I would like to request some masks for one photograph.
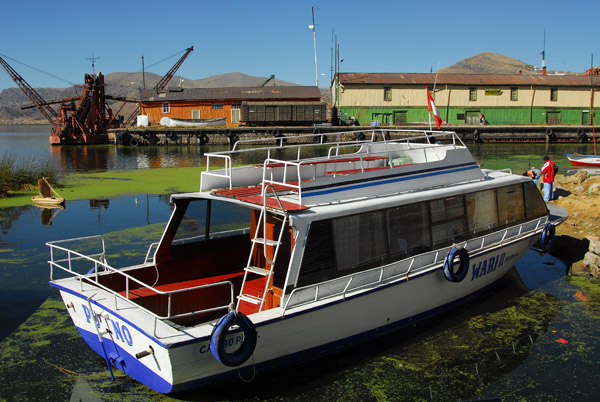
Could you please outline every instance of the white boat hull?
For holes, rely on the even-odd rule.
[[[567,154],[567,157],[573,166],[593,166],[600,167],[600,156],[594,155]]]
[[[249,316],[258,331],[258,342],[253,355],[243,366],[242,375],[253,376],[253,367],[258,374],[285,365],[327,354],[402,327],[412,322],[438,313],[493,283],[507,273],[538,238],[530,235],[503,246],[497,247],[472,255],[467,276],[461,283],[447,281],[440,266],[426,272],[384,283],[305,307],[288,308],[282,320],[280,307]],[[87,343],[99,354],[125,373],[159,392],[167,393],[238,378],[238,367],[226,367],[215,360],[210,351],[210,333],[213,325],[205,325],[199,335],[179,341],[168,337],[159,339],[151,332],[140,327],[152,328],[152,324],[146,323],[139,316],[136,324],[110,309],[100,296],[94,296],[98,300],[88,302],[86,295],[75,290],[77,286],[67,288],[59,283],[52,284],[60,289],[64,301],[73,321]],[[241,333],[227,336],[228,347],[233,351],[242,340]],[[135,354],[151,348],[154,354],[137,359]],[[103,335],[100,342],[97,330]]]

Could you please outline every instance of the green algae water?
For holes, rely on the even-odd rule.
[[[158,240],[171,211],[167,194],[147,194],[140,187],[135,195],[98,197],[66,202],[66,209],[47,212],[30,205],[0,209],[0,355],[0,401],[161,401],[184,400],[218,401],[454,401],[495,398],[505,401],[595,401],[600,389],[600,349],[600,285],[587,279],[568,276],[563,262],[549,254],[542,255],[531,249],[511,272],[493,286],[452,310],[393,333],[311,362],[257,378],[252,382],[196,390],[185,394],[161,395],[114,370],[116,380],[111,380],[105,361],[87,346],[72,323],[56,290],[49,286],[47,241],[99,234],[106,239],[109,262],[117,267],[142,262],[149,244]],[[47,145],[47,133],[42,131],[26,134],[0,133],[0,146],[4,146],[3,138],[11,137],[11,152],[34,152],[36,156],[53,158],[68,172],[82,172],[94,182],[96,172],[145,170],[144,175],[153,171],[149,167],[167,167],[195,168],[202,162],[200,148],[154,149],[140,147],[133,150],[106,146],[55,150]],[[566,152],[590,153],[576,144],[468,144],[483,168],[509,168],[518,174],[532,165],[539,166],[546,153],[567,170]],[[101,186],[112,186],[108,179]],[[24,149],[14,149],[20,143]]]

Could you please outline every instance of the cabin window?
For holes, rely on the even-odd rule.
[[[433,245],[437,245],[445,243],[449,241],[454,241],[466,238],[467,234],[467,224],[464,205],[464,197],[462,195],[431,201],[430,204],[431,211],[432,235]]]
[[[469,88],[469,101],[477,101],[477,89],[475,88]]]
[[[391,101],[392,99],[392,88],[390,87],[384,87],[384,101]]]
[[[335,256],[338,270],[342,271],[350,269],[376,261],[381,261],[387,257],[387,247],[385,221],[385,216],[384,211],[377,211],[367,213],[349,216],[333,220],[333,228],[335,251]]]
[[[558,89],[556,88],[551,88],[550,91],[550,101],[554,102],[558,101]]]
[[[513,101],[518,101],[518,89],[516,88],[511,88],[510,93],[510,100]]]
[[[162,109],[163,113],[170,113],[170,103],[168,102],[163,102],[162,105]]]
[[[418,203],[387,209],[388,237],[388,242],[389,252],[391,257],[403,256],[409,254],[417,254],[428,250],[431,245],[431,233],[429,227],[429,210],[426,203]]]
[[[468,220],[470,232],[476,234],[488,231],[497,227],[498,225],[498,214],[496,196],[496,190],[487,190],[465,195]]]
[[[335,277],[333,273],[335,266],[333,251],[333,236],[331,228],[331,220],[313,221],[310,226],[306,243],[298,282],[298,286],[302,286],[323,281]]]
[[[222,110],[223,108],[223,104],[221,103],[213,103],[212,105],[212,109],[215,110]]]
[[[524,183],[525,203],[526,208],[525,209],[527,219],[531,219],[545,215],[547,211],[547,207],[545,202],[544,202],[540,192],[532,180],[531,182]]]
[[[497,188],[497,205],[500,225],[506,225],[518,222],[524,220],[525,216],[523,190],[523,186],[520,184]]]

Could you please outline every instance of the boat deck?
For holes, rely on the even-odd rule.
[[[260,143],[250,140],[237,142],[231,150],[207,154],[207,170],[202,172],[200,191],[207,192],[216,197],[233,197],[243,202],[267,206],[272,209],[298,211],[326,203],[343,202],[401,192],[414,191],[460,183],[484,180],[479,167],[466,147],[454,132],[421,132],[421,136],[415,136],[415,131],[375,129],[363,132],[365,140],[357,140],[355,131],[348,140],[342,133],[335,136],[330,135],[326,140],[302,142],[303,136],[298,136],[291,146],[275,139],[276,145],[264,147],[264,139]],[[254,158],[263,161],[233,168],[235,161],[248,159],[249,152],[259,153]],[[225,169],[214,169],[215,165],[225,166]],[[291,155],[287,160],[280,155]]]

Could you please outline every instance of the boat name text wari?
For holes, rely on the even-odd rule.
[[[494,271],[505,263],[517,257],[519,253],[517,252],[505,258],[506,253],[498,254],[500,255],[491,257],[486,260],[481,261],[477,264],[473,264],[472,269],[472,276],[471,280],[477,279],[486,274],[490,273]]]

